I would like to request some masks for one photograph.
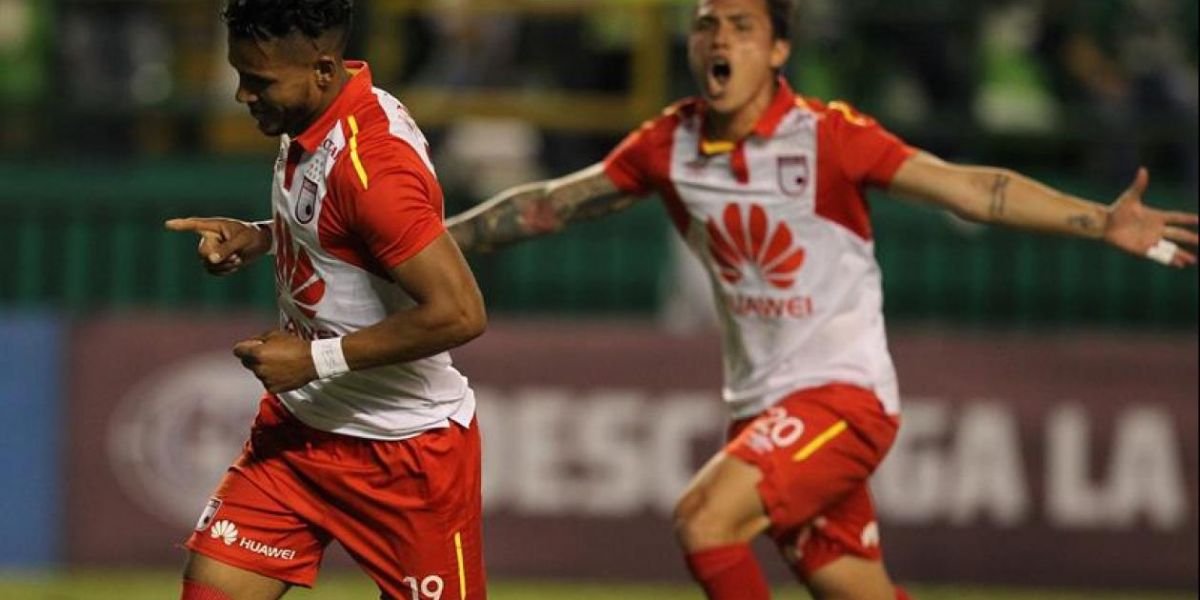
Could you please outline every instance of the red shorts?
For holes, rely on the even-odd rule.
[[[424,600],[429,598],[480,599],[486,598],[481,539],[481,472],[480,439],[477,423],[465,428],[456,424],[401,441],[376,441],[320,431],[304,425],[273,397],[263,399],[242,456],[230,467],[185,545],[188,549],[227,564],[295,585],[310,587],[315,580],[325,548],[331,539],[337,540],[379,586],[385,599]]]
[[[802,578],[835,559],[848,554],[878,561],[882,557],[875,514],[866,481],[883,459],[897,434],[899,419],[884,412],[878,398],[869,390],[841,383],[797,391],[758,416],[731,423],[726,453],[756,466],[764,475],[757,488],[771,523],[770,534]]]

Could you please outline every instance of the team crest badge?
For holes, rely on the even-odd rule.
[[[200,532],[208,528],[222,504],[222,500],[215,498],[211,498],[207,503],[195,527],[195,531]]]
[[[812,177],[809,155],[778,157],[778,177],[781,190],[786,194],[792,196],[800,196],[806,193]]]
[[[315,215],[318,188],[317,183],[305,176],[302,182],[302,187],[295,208],[295,218],[301,224],[306,224],[312,221]]]

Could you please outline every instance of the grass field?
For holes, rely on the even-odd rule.
[[[0,573],[0,600],[170,600],[178,597],[178,576],[175,572],[157,571],[153,572],[85,572],[48,576],[7,573]],[[489,600],[528,600],[537,599],[594,600],[702,600],[702,595],[692,587],[664,585],[632,585],[601,583],[561,583],[495,582],[489,588]],[[912,586],[910,590],[918,600],[1195,600],[1197,594],[1179,593],[1069,591],[1025,589],[963,588]],[[331,573],[322,576],[317,588],[310,590],[296,590],[288,595],[288,600],[367,600],[379,597],[373,585],[356,573]],[[776,593],[775,600],[804,600],[809,596],[793,587]]]

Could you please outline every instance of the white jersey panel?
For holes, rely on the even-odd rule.
[[[736,418],[754,415],[800,389],[842,381],[874,390],[889,413],[900,412],[895,372],[887,348],[882,311],[882,284],[872,242],[817,214],[818,172],[817,116],[807,110],[791,109],[770,138],[750,137],[743,148],[750,181],[738,182],[731,164],[733,153],[700,156],[699,117],[683,117],[675,131],[670,168],[671,181],[690,217],[687,244],[704,264],[712,282],[724,343],[724,396]]]
[[[421,159],[428,170],[436,176],[436,171],[429,155],[429,148],[427,139],[407,110],[395,97],[380,89],[374,87],[373,92],[380,106],[384,111],[388,119],[389,131],[393,137],[403,140],[413,148]]]
[[[319,224],[329,196],[327,182],[335,162],[347,152],[348,134],[341,123],[333,127],[317,151],[303,157],[296,167],[290,191],[285,185],[287,156],[290,140],[283,138],[272,190],[275,220],[276,283],[282,327],[307,339],[329,338],[346,335],[379,322],[391,314],[416,304],[398,284],[343,260],[321,246]],[[448,426],[450,418],[466,426],[473,419],[475,398],[466,378],[453,367],[449,353],[444,353],[405,363],[353,371],[337,377],[314,381],[296,390],[279,394],[280,401],[302,422],[322,430],[367,438],[391,440],[408,438],[428,430]]]

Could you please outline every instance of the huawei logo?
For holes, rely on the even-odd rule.
[[[222,541],[227,545],[232,545],[238,538],[239,533],[236,527],[232,522],[226,520],[222,520],[215,523],[210,531],[210,536],[214,539],[218,539]]]
[[[865,526],[860,535],[860,543],[864,548],[877,547],[880,543],[880,535],[877,522],[875,521],[871,521]]]
[[[726,206],[722,215],[722,223],[717,223],[711,217],[706,224],[709,240],[709,249],[718,266],[721,278],[728,283],[735,284],[755,276],[778,289],[788,289],[795,283],[795,273],[802,267],[805,257],[805,248],[793,245],[793,235],[787,224],[781,222],[771,229],[765,209],[761,205],[753,204],[748,206],[744,216],[742,207],[731,203]]]
[[[288,228],[277,218],[275,222],[275,235],[277,253],[275,265],[276,282],[281,302],[291,304],[297,312],[312,319],[316,314],[316,307],[324,295],[326,284],[316,273],[308,253],[302,248],[295,244]]]

